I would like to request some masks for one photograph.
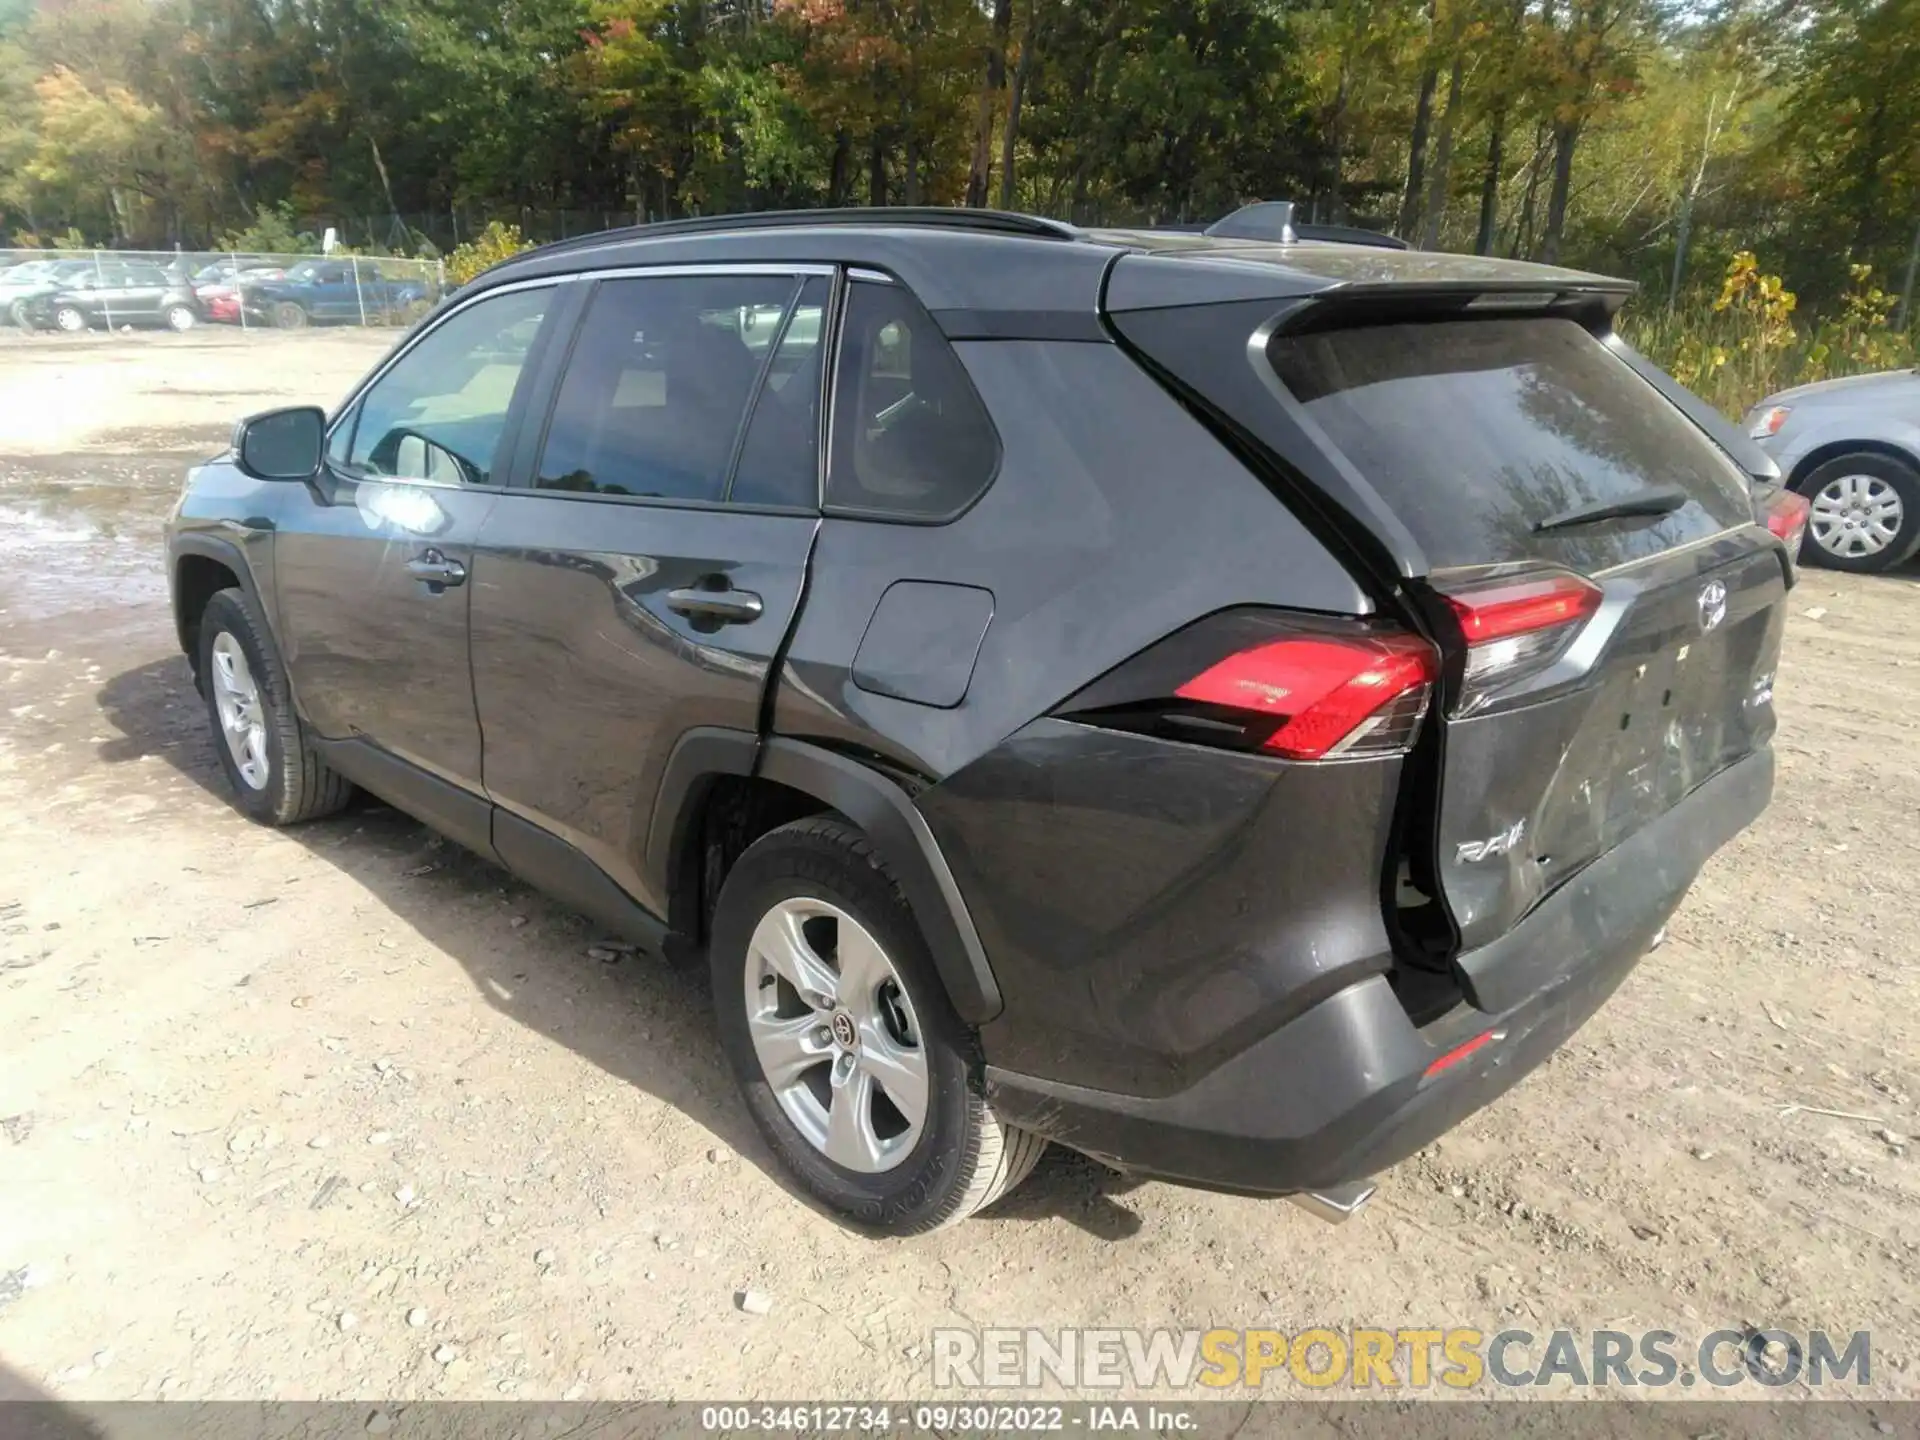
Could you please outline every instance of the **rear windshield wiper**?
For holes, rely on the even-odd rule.
[[[1670,514],[1686,505],[1691,497],[1677,486],[1659,485],[1649,487],[1617,499],[1590,502],[1572,507],[1538,521],[1532,527],[1535,534],[1617,519]]]

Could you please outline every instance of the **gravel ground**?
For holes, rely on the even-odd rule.
[[[1877,580],[1811,572],[1796,593],[1779,689],[1781,782],[1769,815],[1710,865],[1660,949],[1571,1045],[1506,1099],[1385,1177],[1373,1208],[1337,1230],[1285,1205],[1137,1183],[1056,1150],[1026,1186],[986,1216],[929,1239],[879,1245],[839,1231],[785,1191],[733,1095],[698,981],[636,957],[592,959],[593,927],[393,811],[371,806],[296,831],[267,832],[231,811],[166,610],[159,527],[185,464],[220,445],[234,416],[296,399],[331,403],[393,340],[392,332],[0,340],[0,1110],[0,1363],[18,1382],[67,1399],[910,1397],[930,1393],[929,1332],[940,1326],[1447,1326],[1706,1331],[1751,1326],[1873,1332],[1872,1396],[1920,1396],[1920,1153],[1905,1137],[1920,1129],[1920,764],[1920,571]]]

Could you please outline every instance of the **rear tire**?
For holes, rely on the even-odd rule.
[[[284,301],[275,304],[270,311],[274,328],[287,329],[299,329],[307,326],[309,317],[305,309],[296,302]]]
[[[721,1041],[751,1115],[783,1166],[809,1196],[847,1225],[873,1234],[910,1235],[953,1224],[1003,1196],[1028,1175],[1045,1147],[1045,1138],[1000,1122],[976,1088],[977,1044],[950,1006],[904,894],[863,833],[837,816],[816,816],[781,826],[752,845],[729,872],[718,898],[709,957]],[[819,978],[811,1000],[785,978],[794,968]],[[783,1053],[793,1056],[776,1090],[763,1049],[778,1069]],[[804,952],[776,967],[767,959],[785,944]],[[864,1147],[848,1152],[841,1137],[857,1129]]]
[[[1842,455],[1825,462],[1799,478],[1792,488],[1807,497],[1811,505],[1807,535],[1801,547],[1801,559],[1827,567],[1855,573],[1879,573],[1903,562],[1920,546],[1920,474],[1911,465],[1884,453],[1865,451]]]
[[[295,824],[335,813],[349,804],[355,788],[326,765],[308,743],[293,705],[288,680],[264,616],[244,589],[230,588],[215,593],[205,607],[199,623],[198,676],[207,705],[214,747],[232,789],[235,806],[258,823],[274,826]]]

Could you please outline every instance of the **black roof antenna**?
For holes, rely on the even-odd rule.
[[[1204,234],[1215,237],[1266,241],[1283,244],[1295,244],[1299,238],[1293,223],[1294,204],[1284,201],[1265,201],[1246,205],[1206,228]]]

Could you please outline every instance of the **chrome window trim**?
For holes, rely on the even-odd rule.
[[[1601,580],[1629,573],[1687,553],[1717,544],[1756,528],[1754,521],[1734,524],[1713,533],[1685,541],[1665,549],[1651,552],[1590,573],[1589,579]],[[1703,434],[1702,439],[1711,445],[1711,438]]]
[[[624,265],[606,268],[585,268],[568,277],[600,281],[627,278],[669,278],[689,276],[766,275],[783,276],[833,276],[837,271],[834,265],[814,262],[746,261],[742,262],[684,263],[652,265]]]

